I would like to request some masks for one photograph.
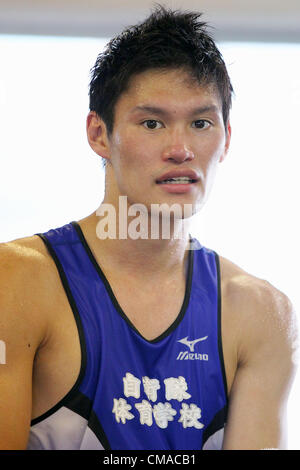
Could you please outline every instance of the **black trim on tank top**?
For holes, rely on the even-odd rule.
[[[92,401],[85,395],[78,391],[78,393],[70,400],[66,406],[69,409],[84,418],[88,421],[88,426],[93,432],[105,450],[110,450],[111,448],[109,442],[100,422],[96,414],[92,408]]]
[[[136,328],[129,319],[119,304],[105,275],[96,260],[87,242],[80,226],[77,221],[72,221],[71,223],[75,229],[84,248],[104,284],[112,302],[116,310],[132,329],[142,338],[149,343],[155,343],[160,341],[169,335],[181,322],[186,312],[189,303],[190,297],[193,273],[194,251],[189,249],[188,266],[188,270],[186,283],[185,296],[179,313],[177,317],[167,330],[153,340],[148,340],[142,336],[140,332]],[[190,242],[192,242],[192,238],[190,238]]]
[[[217,271],[218,293],[218,347],[220,363],[222,372],[224,387],[226,398],[228,404],[228,390],[224,358],[222,340],[222,304],[221,299],[222,301],[221,292],[221,278],[220,263],[219,256],[214,250],[213,252],[215,255],[216,267]]]
[[[78,389],[85,375],[86,363],[86,351],[85,338],[80,316],[63,268],[52,246],[46,237],[41,233],[36,233],[42,239],[55,263],[63,286],[75,318],[79,337],[81,353],[81,364],[79,374],[75,383],[66,395],[61,400],[48,410],[41,415],[31,420],[31,426],[36,424],[47,418],[54,413],[60,408],[67,405],[70,399],[73,399],[74,395],[78,393]]]
[[[218,411],[210,423],[205,429],[203,433],[202,446],[202,448],[210,437],[214,434],[221,429],[223,429],[227,420],[228,405],[227,405]]]

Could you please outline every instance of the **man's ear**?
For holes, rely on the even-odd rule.
[[[90,111],[87,117],[86,126],[87,136],[89,144],[94,151],[96,153],[100,156],[106,159],[110,159],[110,151],[109,140],[107,134],[107,130],[106,126],[104,122],[95,111]]]
[[[229,121],[228,120],[227,128],[225,144],[224,151],[219,161],[220,164],[226,157],[229,149],[231,138],[231,126]]]

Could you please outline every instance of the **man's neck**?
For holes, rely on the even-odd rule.
[[[150,237],[143,239],[140,238],[134,239],[129,236],[122,238],[118,237],[118,233],[119,223],[116,224],[116,237],[112,237],[104,238],[99,227],[99,222],[103,221],[103,217],[98,216],[98,210],[85,218],[80,220],[79,223],[85,237],[99,265],[107,270],[134,278],[157,279],[177,273],[186,273],[188,256],[189,236],[186,223],[185,230],[180,230],[180,237],[176,238],[176,234],[180,228],[176,225],[176,231],[172,226],[169,238],[162,238],[154,239]]]

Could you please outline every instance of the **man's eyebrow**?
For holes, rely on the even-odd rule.
[[[141,105],[134,107],[131,111],[131,113],[138,112],[147,112],[158,115],[162,116],[166,116],[170,114],[172,114],[171,113],[163,108],[157,107],[158,106],[146,105]],[[189,113],[191,115],[195,115],[210,112],[219,113],[219,109],[217,105],[212,104],[210,105],[205,105],[201,107],[197,107],[192,109]]]

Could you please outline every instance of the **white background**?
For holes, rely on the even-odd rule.
[[[300,307],[299,282],[299,174],[300,44],[223,43],[219,46],[225,58],[235,91],[231,120],[233,132],[231,149],[227,159],[220,165],[215,184],[206,206],[195,219],[193,233],[203,245],[213,249],[251,273],[270,282],[289,296],[298,312]],[[6,241],[48,230],[88,215],[97,208],[102,199],[104,176],[100,159],[90,148],[86,140],[85,121],[88,110],[88,93],[89,71],[106,40],[23,36],[0,36],[0,242]],[[298,435],[300,378],[298,373],[289,402],[289,449],[300,449],[300,439]]]

